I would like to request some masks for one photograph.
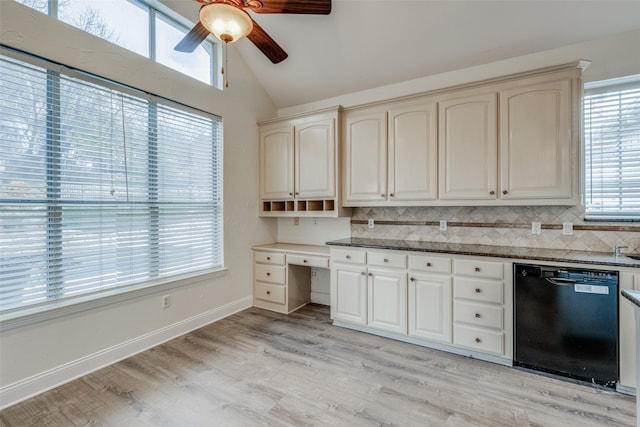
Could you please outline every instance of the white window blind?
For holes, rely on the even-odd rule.
[[[586,217],[594,219],[640,219],[640,76],[634,78],[620,79],[613,82],[605,82],[586,86],[584,102],[585,168],[585,199]]]
[[[220,119],[141,92],[39,60],[31,59],[5,50],[0,57],[0,309],[4,311],[20,309],[152,283],[160,279],[218,268],[223,264],[222,195],[222,135]]]

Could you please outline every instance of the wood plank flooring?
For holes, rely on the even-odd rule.
[[[44,426],[410,426],[635,426],[635,397],[554,379],[512,368],[471,359],[332,326],[327,306],[309,305],[288,316],[252,308],[81,378],[0,412],[0,425],[9,427]]]

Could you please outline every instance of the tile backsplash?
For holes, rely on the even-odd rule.
[[[353,209],[351,229],[352,237],[411,240],[456,243],[580,250],[599,252],[611,252],[616,244],[626,245],[622,253],[640,253],[640,223],[596,222],[584,221],[584,210],[580,207],[552,206],[484,207],[366,207]],[[562,223],[572,223],[574,228],[573,235],[562,235]],[[531,233],[531,222],[540,222],[542,226],[542,233],[536,236]],[[446,231],[440,231],[439,220],[447,220],[448,226]],[[374,228],[368,228],[367,219],[374,219]]]

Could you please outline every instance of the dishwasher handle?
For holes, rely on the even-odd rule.
[[[560,286],[564,286],[573,285],[577,283],[577,281],[572,279],[560,278],[545,278],[547,279],[545,280],[554,285]]]

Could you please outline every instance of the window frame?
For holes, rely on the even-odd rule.
[[[154,294],[190,284],[212,279],[226,274],[227,268],[224,263],[224,213],[223,156],[224,144],[221,117],[175,101],[116,82],[81,70],[75,69],[4,46],[0,46],[0,54],[24,62],[49,70],[49,73],[62,74],[144,99],[148,105],[159,104],[216,120],[218,124],[214,127],[219,134],[219,142],[214,149],[219,150],[219,164],[214,165],[214,172],[217,176],[218,183],[217,204],[219,210],[219,231],[220,239],[217,243],[220,263],[218,267],[168,276],[152,278],[138,283],[115,287],[95,293],[90,293],[67,299],[46,301],[36,305],[11,308],[0,312],[0,331],[8,330],[26,325],[108,305],[142,296]]]
[[[591,161],[589,154],[589,143],[587,129],[590,127],[586,124],[590,117],[587,112],[592,110],[587,107],[588,97],[604,94],[614,94],[629,89],[640,91],[640,74],[585,83],[583,91],[582,112],[581,123],[583,131],[583,142],[581,155],[582,165],[582,202],[584,209],[584,220],[592,222],[640,222],[640,212],[615,214],[605,212],[599,214],[595,212],[590,213],[588,207],[589,195],[587,189],[589,188],[588,181],[590,179],[589,168]]]

